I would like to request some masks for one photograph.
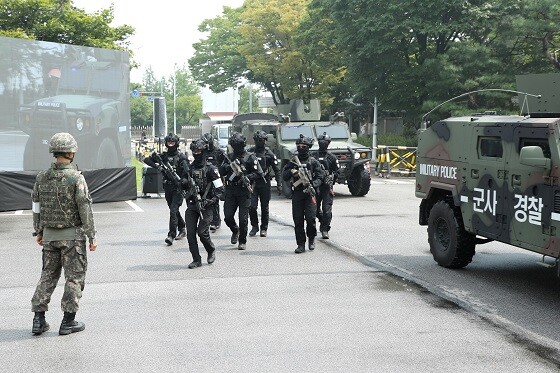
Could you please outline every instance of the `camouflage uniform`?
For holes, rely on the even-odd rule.
[[[59,280],[62,268],[64,268],[66,281],[61,307],[64,312],[74,313],[79,309],[78,305],[84,286],[87,267],[86,235],[92,243],[95,238],[95,229],[91,205],[91,199],[86,182],[82,174],[70,165],[53,163],[51,168],[38,174],[33,190],[32,199],[34,205],[33,221],[35,234],[43,237],[43,263],[41,277],[32,300],[32,312],[38,312],[47,311],[51,296]]]

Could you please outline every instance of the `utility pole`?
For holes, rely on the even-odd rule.
[[[176,64],[174,64],[173,86],[173,121],[174,131],[173,133],[177,134],[176,114]]]
[[[378,103],[377,98],[375,95],[373,109],[374,109],[373,113],[372,134],[372,159],[375,164],[377,164],[377,129]]]
[[[252,84],[250,83],[248,83],[249,101],[249,113],[252,113],[253,111],[253,99]]]

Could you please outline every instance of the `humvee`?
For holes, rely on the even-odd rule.
[[[520,115],[477,114],[440,120],[432,124],[423,119],[418,135],[416,184],[415,196],[422,199],[419,211],[419,224],[427,226],[429,247],[434,259],[441,266],[451,268],[462,268],[469,264],[475,254],[475,245],[495,240],[541,254],[556,259],[556,266],[560,255],[560,177],[560,102],[543,88],[547,84],[560,82],[560,74],[517,76],[517,89],[529,92],[518,96],[523,109]]]
[[[125,52],[105,49],[63,45],[66,54],[62,56],[51,56],[46,53],[41,62],[46,82],[45,97],[21,105],[18,112],[20,128],[29,135],[24,154],[23,162],[24,170],[38,170],[46,168],[51,164],[48,155],[48,141],[55,132],[70,132],[78,143],[79,150],[76,154],[75,163],[83,169],[119,168],[130,164],[131,147],[130,140],[129,75],[128,56]]]
[[[332,121],[320,121],[320,110],[318,100],[312,100],[307,105],[301,100],[293,100],[291,104],[277,107],[280,115],[266,114],[255,115],[249,114],[243,114],[236,116],[233,120],[233,131],[241,132],[246,136],[248,145],[254,145],[253,134],[258,130],[262,130],[269,134],[267,145],[276,155],[282,169],[297,153],[295,141],[302,134],[315,140],[311,151],[318,150],[317,136],[325,133],[332,138],[329,149],[338,159],[340,168],[338,174],[337,183],[348,185],[350,193],[355,196],[364,196],[369,192],[371,179],[370,173],[371,149],[354,142],[356,135],[350,133],[348,124],[341,120],[341,116],[334,117]],[[282,192],[287,197],[291,197],[291,185],[282,182]]]

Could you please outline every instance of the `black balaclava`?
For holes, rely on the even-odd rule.
[[[205,165],[206,159],[206,157],[203,150],[202,152],[198,154],[194,154],[193,152],[193,159],[194,157],[193,163],[193,167],[197,168],[201,168]]]
[[[328,147],[330,143],[330,141],[326,140],[318,140],[319,150],[319,152],[324,153],[326,152]]]
[[[304,144],[298,144],[297,146],[298,158],[302,161],[307,161],[307,160],[309,157],[309,146]]]
[[[264,150],[265,149],[265,145],[266,141],[265,139],[255,139],[255,149],[260,152]]]
[[[178,143],[175,143],[175,146],[168,146],[166,141],[165,147],[166,145],[167,149],[167,152],[168,154],[173,156],[173,155],[177,154],[178,148]]]
[[[237,157],[239,157],[243,155],[245,151],[245,148],[242,143],[233,143],[232,146],[234,154]]]

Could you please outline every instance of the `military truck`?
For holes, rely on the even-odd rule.
[[[312,100],[306,104],[301,100],[293,100],[291,104],[277,107],[279,115],[258,113],[261,115],[244,114],[236,116],[233,120],[233,130],[243,133],[246,137],[248,145],[254,144],[253,135],[257,130],[262,130],[269,134],[267,144],[279,159],[281,167],[287,164],[297,153],[295,141],[302,134],[315,140],[311,151],[318,150],[317,136],[325,133],[330,136],[332,140],[329,149],[338,159],[340,167],[338,174],[337,183],[347,185],[351,194],[355,196],[364,196],[369,192],[371,179],[370,170],[370,163],[372,155],[372,149],[354,142],[356,134],[350,133],[348,124],[341,120],[344,115],[337,115],[330,121],[320,121],[320,109],[318,100]],[[291,185],[283,182],[282,187],[283,194],[287,197],[291,197]]]
[[[56,44],[62,50],[56,54],[44,52],[42,44],[38,44],[36,49],[43,55],[39,65],[42,72],[40,79],[44,82],[44,96],[31,102],[20,105],[18,114],[20,129],[29,135],[24,153],[23,162],[23,170],[40,170],[49,166],[48,141],[53,134],[59,132],[70,132],[78,143],[79,150],[76,154],[75,163],[82,169],[119,168],[130,164],[131,147],[130,142],[129,68],[127,52],[113,50]]]
[[[449,268],[463,268],[473,260],[476,245],[492,241],[498,241],[541,254],[545,257],[555,258],[556,269],[560,252],[560,186],[560,101],[552,95],[560,88],[560,74],[517,76],[518,89],[528,93],[519,93],[519,101],[523,109],[520,115],[476,114],[439,120],[432,124],[424,117],[418,134],[416,185],[415,196],[422,199],[419,211],[419,224],[427,226],[429,247],[434,259],[439,265]],[[551,90],[551,84],[557,88]]]

